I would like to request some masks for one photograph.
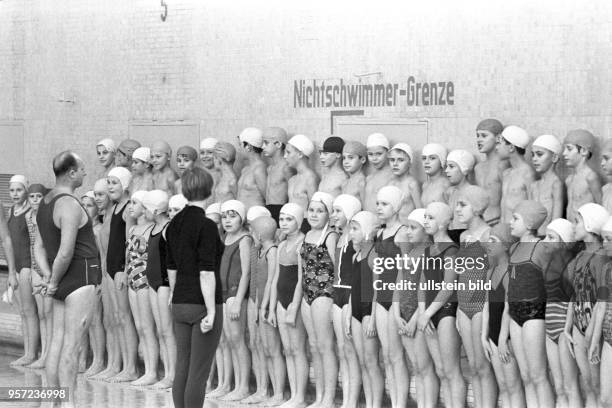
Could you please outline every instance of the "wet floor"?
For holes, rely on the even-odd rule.
[[[163,392],[139,387],[135,387],[125,384],[111,384],[99,381],[92,381],[84,379],[83,375],[79,375],[77,382],[76,404],[77,408],[135,408],[139,407],[146,408],[152,407],[169,408],[174,407],[170,391]],[[10,367],[9,363],[17,358],[13,355],[0,353],[0,386],[7,387],[39,387],[43,386],[44,371],[17,367]],[[17,408],[40,407],[41,402],[9,402],[1,401],[0,407],[5,408],[13,407]],[[205,408],[216,408],[216,404],[206,402]]]

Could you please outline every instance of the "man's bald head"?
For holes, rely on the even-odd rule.
[[[169,154],[168,155],[170,158],[172,154],[172,149],[170,145],[167,142],[163,141],[157,141],[152,145],[151,150],[153,152],[157,152]]]
[[[64,151],[55,156],[52,163],[55,176],[58,177],[64,176],[66,174],[71,170],[78,170],[79,166],[82,162],[81,158],[78,155],[71,151]]]

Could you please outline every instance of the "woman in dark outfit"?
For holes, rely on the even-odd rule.
[[[208,171],[198,168],[185,171],[181,178],[183,194],[190,203],[174,217],[167,228],[167,264],[177,348],[177,358],[176,373],[172,389],[173,399],[176,408],[201,408],[204,402],[205,386],[222,330],[222,299],[219,269],[223,248],[216,224],[205,216],[205,201],[210,196],[213,180]]]

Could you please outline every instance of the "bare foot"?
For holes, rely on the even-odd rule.
[[[173,383],[173,379],[167,378],[166,377],[164,378],[158,382],[152,385],[151,388],[156,389],[167,389],[172,387]]]
[[[206,396],[209,398],[220,398],[228,394],[230,391],[229,387],[227,387],[221,386],[223,387],[219,387],[214,390],[208,395]]]
[[[37,360],[26,366],[29,368],[36,369],[40,369],[45,368],[46,360],[46,356],[42,356]]]
[[[273,407],[278,406],[286,402],[283,395],[281,394],[279,395],[275,395],[260,404],[261,406],[268,407]]]
[[[103,363],[94,362],[85,372],[84,375],[86,378],[90,378],[95,375],[103,371],[104,369]]]
[[[145,372],[145,375],[144,375],[138,379],[132,382],[131,381],[131,385],[136,386],[147,386],[155,384],[158,381],[156,376],[155,373],[151,374],[146,374]]]
[[[108,379],[117,375],[120,371],[119,369],[112,367],[108,367],[103,371],[89,378],[89,379],[94,380],[100,380],[104,381]]]
[[[35,359],[34,357],[25,355],[18,359],[10,363],[10,366],[24,366],[29,365],[33,363]]]
[[[217,398],[220,400],[223,401],[240,401],[246,398],[249,394],[248,390],[235,390],[221,398]]]
[[[113,383],[125,382],[137,380],[138,376],[137,372],[133,371],[126,371],[124,370],[115,376],[107,379],[108,382]]]
[[[266,391],[261,391],[255,393],[240,401],[240,403],[245,404],[259,404],[264,401],[268,400],[268,396]]]
[[[290,400],[280,406],[280,408],[305,408],[307,404],[306,403],[306,402],[302,400],[302,401],[295,399],[291,400]]]
[[[320,401],[314,401],[314,402],[306,407],[307,408],[322,408],[322,402]]]

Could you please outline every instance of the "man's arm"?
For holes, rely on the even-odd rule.
[[[9,275],[9,282],[13,288],[17,288],[17,283],[16,270],[13,247],[12,242],[9,231],[8,226],[4,213],[4,207],[0,201],[0,238],[4,250],[5,256],[7,263]]]

